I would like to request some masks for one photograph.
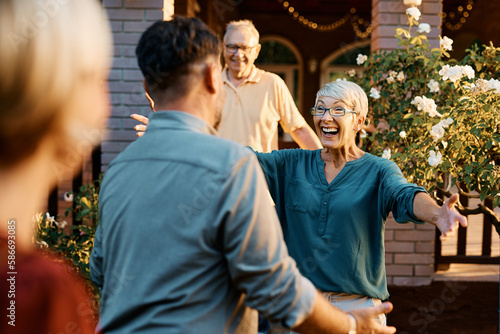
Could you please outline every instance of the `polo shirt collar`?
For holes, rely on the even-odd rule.
[[[255,65],[252,65],[252,69],[249,76],[243,83],[249,82],[250,83],[257,83],[261,80],[262,76],[262,70],[258,69]],[[226,83],[230,83],[230,81],[228,77],[228,73],[229,69],[226,65],[222,72],[222,77],[224,82]]]

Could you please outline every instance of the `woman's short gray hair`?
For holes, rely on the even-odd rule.
[[[224,40],[225,42],[227,36],[230,31],[235,29],[239,30],[243,30],[244,29],[248,31],[256,38],[257,42],[259,41],[260,36],[258,31],[250,20],[240,20],[238,21],[231,21],[231,22],[227,24],[226,31],[224,36]]]
[[[349,81],[341,80],[337,80],[339,81],[334,81],[327,84],[320,89],[317,94],[315,104],[317,104],[318,99],[320,96],[329,97],[340,100],[348,107],[359,114],[361,117],[366,117],[368,110],[368,99],[366,94],[360,86],[355,83]]]

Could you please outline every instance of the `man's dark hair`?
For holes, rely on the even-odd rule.
[[[143,33],[136,48],[138,63],[144,77],[149,91],[153,94],[157,92],[166,92],[181,96],[185,94],[189,83],[187,79],[190,69],[190,65],[204,59],[208,56],[213,55],[218,59],[219,55],[219,41],[210,28],[197,18],[189,18],[176,15],[171,21],[157,21]]]

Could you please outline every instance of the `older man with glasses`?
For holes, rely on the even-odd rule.
[[[226,101],[222,114],[221,122],[217,125],[217,129],[221,137],[234,141],[260,152],[267,153],[278,149],[278,122],[285,132],[290,134],[293,139],[301,148],[313,150],[321,148],[321,143],[315,133],[305,120],[297,108],[291,95],[284,81],[275,74],[256,68],[254,64],[260,51],[259,34],[252,22],[247,20],[229,22],[224,38],[224,49],[223,54],[226,65],[222,73],[225,87]],[[132,118],[145,124],[135,126],[138,137],[143,135],[149,121],[147,117],[132,113]],[[146,94],[154,111],[154,101]]]
[[[223,54],[226,65],[222,74],[226,90],[226,101],[219,130],[222,137],[233,140],[261,152],[270,152],[278,148],[278,123],[282,126],[283,130],[291,135],[294,140],[301,148],[310,149],[317,149],[322,146],[315,133],[307,123],[296,107],[293,99],[284,81],[277,75],[258,69],[254,64],[260,52],[259,33],[251,21],[247,20],[229,22],[224,38],[224,49]]]

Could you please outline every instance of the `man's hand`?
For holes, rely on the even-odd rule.
[[[300,323],[295,325],[292,329],[296,332],[303,334],[319,334],[342,333],[348,333],[351,325],[348,315],[324,299],[322,295],[318,292],[314,302],[312,312]],[[390,313],[394,306],[389,302],[385,302],[378,306],[360,309],[349,313],[356,319],[357,334],[392,334],[396,332],[396,328],[384,326],[377,322],[375,319],[379,314]]]
[[[136,135],[139,137],[141,137],[143,135],[147,128],[149,121],[148,117],[143,116],[138,114],[133,114],[132,113],[131,118],[140,122],[144,124],[141,124],[137,125],[133,128],[137,131]]]
[[[440,240],[443,241],[449,237],[454,235],[455,231],[458,231],[459,224],[464,227],[468,226],[467,225],[467,219],[463,216],[455,209],[454,205],[458,202],[459,196],[458,194],[454,194],[445,202],[439,211],[437,220],[436,225],[441,232]]]
[[[393,307],[392,303],[386,302],[374,307],[360,309],[350,312],[355,318],[357,322],[357,333],[374,333],[391,334],[396,332],[396,328],[394,327],[383,326],[374,319],[379,315],[388,313],[392,311]]]

